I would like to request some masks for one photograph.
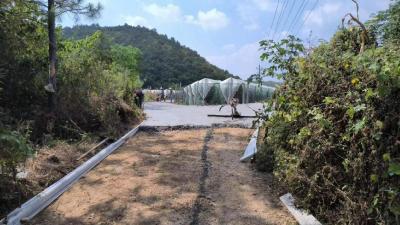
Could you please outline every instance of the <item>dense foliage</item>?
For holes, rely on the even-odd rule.
[[[15,203],[15,199],[21,200],[21,188],[17,181],[17,168],[20,163],[25,161],[32,151],[28,140],[30,132],[27,128],[30,123],[25,119],[32,118],[34,113],[43,106],[39,99],[44,98],[43,94],[36,88],[37,84],[36,79],[42,71],[46,71],[46,39],[43,27],[38,25],[41,21],[37,5],[21,1],[17,1],[5,0],[0,2],[0,117],[0,215],[4,217],[4,212],[10,209]]]
[[[100,130],[106,132],[106,136],[117,136],[120,132],[119,128],[125,123],[129,122],[129,118],[137,119],[138,115],[129,107],[134,107],[132,98],[134,89],[141,86],[138,69],[138,63],[140,56],[140,51],[130,46],[125,46],[113,45],[101,32],[97,32],[92,35],[82,40],[72,41],[68,40],[60,42],[59,57],[59,98],[58,115],[61,120],[59,124],[63,121],[76,122],[82,130],[93,131]],[[72,133],[67,132],[64,137],[71,137]]]
[[[38,12],[38,8],[33,4],[24,3],[23,1],[15,1],[15,7],[11,7],[12,0],[0,1],[0,83],[1,87],[0,98],[0,111],[8,111],[8,114],[21,118],[26,118],[33,114],[37,110],[32,106],[37,106],[41,108],[43,103],[47,103],[40,98],[45,97],[43,92],[38,91],[37,77],[47,75],[47,46],[45,28],[37,23],[41,23],[41,19]],[[0,118],[5,119],[5,114]],[[33,8],[33,13],[30,12]]]
[[[46,19],[39,6],[37,1],[13,0],[1,0],[0,5],[0,181],[0,217],[23,201],[27,195],[23,191],[23,180],[17,179],[17,173],[25,161],[38,146],[51,144],[53,140],[60,139],[69,141],[78,140],[87,135],[112,137],[119,136],[121,131],[141,119],[141,111],[134,106],[132,97],[134,89],[141,87],[142,83],[139,77],[139,64],[141,56],[140,50],[128,45],[123,46],[114,44],[100,32],[96,32],[82,40],[66,40],[62,37],[60,27],[57,31],[58,55],[57,91],[56,95],[57,105],[54,113],[49,113],[47,102],[48,97],[44,88],[48,81],[48,39]]]
[[[209,63],[195,51],[183,46],[173,38],[169,38],[165,35],[158,34],[156,30],[150,30],[144,27],[133,27],[128,25],[112,27],[101,27],[97,25],[85,26],[76,26],[72,28],[64,28],[63,32],[66,37],[76,39],[80,39],[92,34],[97,31],[100,30],[115,43],[123,45],[131,45],[140,49],[142,53],[142,58],[140,67],[141,71],[141,77],[144,83],[144,87],[151,87],[156,88],[180,85],[184,86],[203,78],[208,78],[222,80],[232,76],[228,71],[224,71]]]
[[[400,2],[397,0],[392,0],[391,7],[387,10],[379,12],[375,15],[374,15],[372,19],[367,22],[370,32],[374,34],[377,38],[380,43],[390,42],[394,44],[399,44],[400,30],[399,23],[400,25]]]
[[[115,45],[102,34],[98,32],[83,40],[72,41],[63,39],[59,29],[58,33],[59,75],[59,92],[57,96],[57,129],[53,132],[57,135],[63,135],[67,121],[73,121],[84,131],[92,131],[98,129],[92,129],[88,124],[106,125],[100,123],[92,123],[89,118],[101,121],[103,116],[95,113],[100,109],[100,101],[107,105],[114,98],[113,102],[118,102],[119,108],[127,106],[123,101],[129,104],[133,102],[131,98],[133,89],[142,86],[139,77],[139,63],[141,54],[139,50],[130,46]],[[47,61],[48,55],[48,45],[46,25],[37,3],[33,2],[8,0],[0,2],[0,46],[2,50],[0,54],[0,101],[1,125],[14,130],[20,121],[25,121],[31,123],[34,133],[31,141],[40,142],[39,137],[50,129],[41,127],[46,120],[47,104],[47,96],[43,87],[47,83],[48,69]],[[86,117],[85,111],[91,116]],[[90,108],[91,103],[94,108]],[[120,111],[116,109],[116,114]]]
[[[369,41],[364,52],[360,54],[360,36],[362,31],[356,25],[340,29],[330,41],[308,51],[304,50],[299,40],[293,37],[278,42],[264,41],[260,45],[266,50],[262,57],[274,64],[266,70],[267,75],[273,72],[283,75],[285,82],[276,92],[264,116],[266,133],[264,146],[257,156],[257,164],[260,169],[271,171],[297,198],[297,204],[309,211],[325,224],[400,224],[400,60],[400,47],[395,44],[400,36],[390,35],[386,32],[394,32],[400,25],[397,21],[396,27],[392,23],[399,15],[397,14],[382,18],[386,21],[376,21],[370,24],[377,28],[369,34]],[[384,38],[380,45],[374,43],[374,34]],[[390,13],[399,5],[398,1],[387,11],[382,14]]]

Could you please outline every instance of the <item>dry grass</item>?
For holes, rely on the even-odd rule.
[[[207,143],[210,166],[210,173],[206,181],[204,197],[199,191],[199,181],[203,171],[203,163],[201,156],[205,146],[204,140],[207,130],[195,130],[173,131],[146,133],[142,132],[130,140],[120,149],[110,156],[83,178],[46,210],[39,215],[31,224],[51,225],[49,224],[128,224],[132,225],[157,224],[165,225],[174,224],[193,224],[193,210],[196,202],[208,208],[200,212],[198,224],[292,224],[293,220],[277,200],[277,196],[272,196],[268,186],[269,177],[249,169],[248,165],[239,163],[239,159],[248,137],[252,131],[247,129],[237,129],[225,128],[213,130],[211,140]]]

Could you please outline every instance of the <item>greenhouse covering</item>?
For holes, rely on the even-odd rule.
[[[239,101],[239,103],[251,103],[265,100],[271,97],[275,89],[275,88],[259,84],[253,83],[249,83],[239,79],[229,78],[223,81],[214,80],[206,78],[195,82],[187,86],[183,90],[183,99],[185,104],[193,105],[228,104],[233,98],[237,98]]]

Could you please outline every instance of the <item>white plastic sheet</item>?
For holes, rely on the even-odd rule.
[[[227,104],[230,102],[237,92],[239,90],[240,86],[245,85],[245,83],[244,81],[232,78],[228,78],[220,83],[220,88]]]
[[[201,97],[203,101],[205,100],[209,92],[213,86],[220,83],[220,81],[210,79],[206,78],[203,79],[198,81],[198,88],[197,90]]]
[[[213,99],[213,104],[227,104],[231,101],[233,97],[237,97],[240,103],[252,103],[260,101],[267,99],[272,96],[273,91],[274,93],[274,88],[266,86],[253,83],[248,83],[239,79],[229,78],[223,81],[214,80],[206,78],[195,82],[187,86],[183,89],[184,93],[185,102],[190,105],[201,105],[208,104],[207,99]],[[215,102],[216,98],[219,101]]]

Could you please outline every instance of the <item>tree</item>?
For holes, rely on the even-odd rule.
[[[278,42],[274,42],[273,40],[266,40],[260,41],[261,50],[265,52],[260,56],[261,60],[268,62],[270,66],[264,70],[264,75],[274,77],[286,79],[286,76],[291,75],[297,75],[297,69],[295,63],[296,59],[304,53],[305,49],[300,39],[290,35],[286,38],[288,39],[283,39]]]
[[[400,42],[400,0],[393,0],[389,8],[389,9],[379,12],[370,19],[366,24],[368,28],[377,38],[380,43],[385,42],[392,42],[396,44]]]
[[[84,0],[47,0],[47,2],[42,0],[31,0],[40,6],[43,13],[47,14],[47,23],[49,46],[49,83],[44,87],[49,94],[48,102],[49,104],[49,109],[52,114],[54,112],[55,104],[56,81],[57,67],[57,47],[56,36],[55,19],[60,16],[66,13],[70,13],[74,15],[77,20],[80,15],[84,15],[90,18],[95,18],[99,16],[102,7],[99,3],[95,5],[91,3],[84,4]]]
[[[218,80],[222,80],[234,76],[228,72],[220,69],[208,62],[196,52],[163,35],[157,33],[144,27],[134,27],[126,25],[111,27],[101,27],[97,25],[81,25],[71,28],[67,27],[63,29],[63,36],[67,38],[76,39],[81,39],[91,35],[99,30],[103,32],[105,36],[111,38],[113,43],[125,46],[130,45],[141,50],[140,64],[139,62],[140,72],[140,77],[144,83],[144,87],[169,87],[180,84],[184,86],[203,78],[209,78]]]
[[[31,106],[45,103],[46,99],[42,88],[39,91],[36,87],[36,82],[43,84],[44,80],[40,78],[46,78],[47,68],[47,33],[43,26],[43,16],[37,4],[23,0],[4,0],[0,2],[0,76],[2,91],[0,94],[0,108],[8,109],[10,114],[19,119],[23,118],[28,111],[32,116],[32,108],[28,109]],[[27,108],[22,109],[25,105]],[[4,118],[2,114],[0,117]]]

